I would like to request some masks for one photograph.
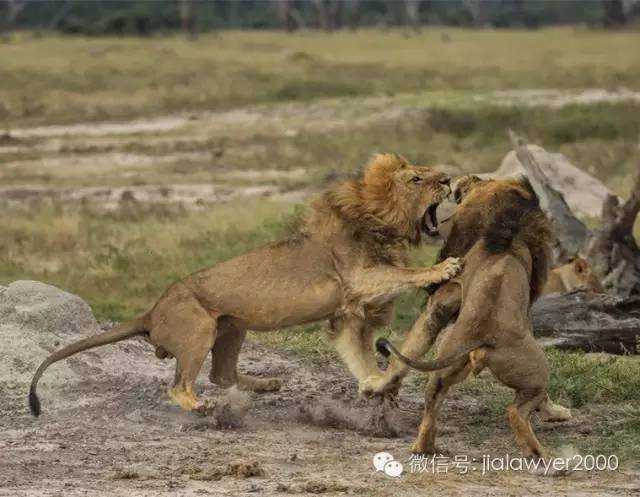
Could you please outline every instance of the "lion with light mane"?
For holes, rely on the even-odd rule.
[[[436,422],[439,410],[449,388],[487,367],[499,381],[515,390],[515,400],[506,410],[516,441],[526,456],[543,457],[544,451],[532,430],[529,419],[532,410],[540,409],[551,419],[569,419],[569,410],[552,403],[548,395],[550,369],[545,354],[534,338],[529,317],[530,306],[541,293],[547,276],[550,259],[550,225],[539,207],[537,198],[526,180],[482,180],[472,175],[458,180],[453,195],[459,204],[453,216],[451,230],[439,257],[465,256],[465,268],[459,276],[437,290],[431,298],[425,311],[413,325],[399,351],[385,339],[380,339],[376,345],[384,355],[395,354],[384,376],[366,379],[365,392],[376,393],[397,389],[409,366],[422,371],[433,371],[426,389],[424,414],[413,450],[417,453],[435,453]],[[429,361],[418,360],[433,343],[441,329],[455,319],[454,324],[442,334],[434,359]]]
[[[436,208],[451,193],[449,177],[430,168],[416,166],[397,154],[375,155],[365,168],[363,177],[343,182],[321,194],[311,205],[310,213],[296,234],[286,241],[264,247],[195,273],[171,285],[150,311],[107,332],[79,341],[51,354],[39,367],[32,381],[29,397],[31,410],[35,416],[41,412],[36,390],[37,383],[47,366],[78,352],[142,334],[155,347],[158,357],[176,357],[175,381],[169,390],[170,397],[185,410],[200,409],[207,406],[193,391],[194,382],[207,355],[212,354],[210,381],[225,387],[237,384],[240,388],[258,391],[277,390],[280,385],[280,379],[251,377],[237,372],[238,356],[247,331],[268,331],[320,320],[330,320],[330,340],[358,381],[378,372],[373,346],[372,329],[388,319],[391,301],[403,291],[445,282],[459,273],[462,262],[457,258],[450,258],[430,268],[408,268],[404,257],[410,247],[420,242],[423,232],[433,236],[437,231]]]
[[[563,293],[579,289],[585,289],[593,292],[600,293],[605,292],[600,280],[587,260],[582,257],[578,256],[569,262],[551,270],[542,292],[542,296],[553,293]]]

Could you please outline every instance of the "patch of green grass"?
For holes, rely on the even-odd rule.
[[[267,165],[276,164],[280,167],[301,167],[317,172],[318,177],[333,171],[350,171],[361,167],[367,157],[374,152],[396,151],[421,164],[446,164],[456,166],[464,173],[495,171],[511,147],[506,131],[510,127],[524,134],[531,143],[540,144],[550,151],[563,153],[578,166],[599,179],[616,192],[624,195],[628,193],[628,178],[638,162],[637,138],[640,134],[640,122],[636,117],[640,112],[640,104],[618,103],[587,106],[570,106],[559,109],[542,108],[528,109],[495,106],[438,108],[418,108],[396,120],[375,121],[365,126],[355,127],[345,134],[342,130],[316,132],[307,130],[290,139],[258,137],[256,143],[263,144],[256,156],[256,163]],[[232,141],[227,145],[232,149]]]
[[[315,323],[310,325],[294,327],[289,329],[263,333],[264,332],[257,332],[252,334],[253,338],[262,343],[278,350],[288,352],[311,362],[317,365],[322,365],[331,363],[335,363],[340,360],[335,350],[329,343],[324,323]]]
[[[633,357],[624,357],[578,353],[567,353],[549,349],[547,355],[551,365],[552,374],[551,378],[550,393],[555,400],[574,407],[580,407],[589,403],[618,403],[635,400],[640,400],[640,361]]]
[[[89,302],[99,319],[122,320],[147,310],[170,284],[193,272],[285,236],[294,209],[292,205],[262,200],[233,204],[195,211],[154,207],[147,208],[130,206],[111,212],[83,209],[44,208],[34,211],[14,211],[3,219],[3,235],[0,241],[0,284],[6,284],[17,279],[33,279],[49,283],[77,294]]]
[[[242,32],[228,31],[203,35],[194,41],[174,36],[155,37],[151,39],[123,38],[34,37],[27,33],[14,36],[0,45],[0,63],[4,69],[0,84],[0,120],[39,122],[118,118],[179,111],[224,108],[251,103],[363,95],[390,95],[428,90],[453,90],[479,91],[520,88],[640,87],[640,63],[633,50],[638,36],[632,31],[607,32],[570,28],[550,28],[538,30],[470,30],[433,28],[408,37],[400,30],[362,30],[336,33],[304,32],[289,34],[262,31]]]
[[[550,396],[557,402],[568,407],[580,408],[588,404],[620,404],[640,401],[640,362],[637,357],[628,357],[560,351],[552,347],[545,350],[551,369]],[[512,390],[499,385],[489,372],[485,371],[478,377],[471,376],[460,386],[464,391],[484,397],[491,412],[496,413],[513,400]],[[417,375],[415,382],[417,387],[422,388],[427,377],[426,375]]]

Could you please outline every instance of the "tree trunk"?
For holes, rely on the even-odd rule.
[[[299,28],[304,28],[305,26],[303,18],[293,6],[289,0],[275,0],[276,11],[282,27],[287,31],[291,32]]]
[[[420,0],[404,0],[405,16],[406,24],[414,30],[419,30],[420,24],[419,16]]]
[[[0,32],[4,32],[9,33],[15,28],[15,24],[18,16],[23,9],[26,5],[26,1],[22,0],[6,0],[6,14],[4,22],[0,22]]]
[[[544,346],[553,346],[566,350],[580,350],[588,352],[604,352],[621,355],[640,354],[640,297],[622,297],[605,294],[597,294],[582,290],[563,294],[552,294],[541,298],[533,305],[531,313],[534,334]]]
[[[194,28],[195,26],[192,8],[192,0],[179,0],[179,13],[181,25],[181,28],[184,34],[189,37],[194,37]]]
[[[343,7],[343,11],[345,23],[351,30],[355,30],[359,27],[360,15],[360,0],[350,0],[345,3]]]
[[[314,4],[318,13],[319,25],[319,29],[326,31],[332,31],[339,28],[341,24],[342,0],[314,0]]]
[[[540,200],[540,206],[552,222],[556,238],[556,243],[554,251],[556,262],[563,263],[581,252],[591,234],[587,227],[575,216],[566,202],[562,194],[553,187],[533,155],[529,151],[525,140],[509,129],[509,135],[518,159],[524,169],[533,189]]]
[[[329,5],[328,12],[329,25],[331,30],[341,29],[342,24],[343,0],[331,0]]]
[[[622,0],[602,0],[602,5],[604,14],[603,23],[607,27],[617,27],[625,24],[627,20],[624,7]]]
[[[640,210],[640,162],[634,176],[630,198],[620,205],[617,197],[609,195],[603,206],[600,226],[591,240],[587,249],[587,258],[597,272],[606,276],[603,282],[604,287],[614,290],[618,295],[640,295],[640,249],[634,237],[633,231],[636,218]]]
[[[473,25],[476,27],[483,27],[488,25],[488,3],[484,0],[464,0],[463,4],[469,13],[472,19]]]

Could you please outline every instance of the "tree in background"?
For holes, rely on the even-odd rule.
[[[318,12],[319,28],[326,31],[330,31],[341,28],[342,24],[342,20],[341,16],[343,3],[342,0],[312,0]]]
[[[471,17],[474,27],[483,27],[489,25],[489,19],[488,2],[485,0],[463,0],[463,4],[469,13]]]
[[[193,15],[192,4],[192,0],[178,0],[179,6],[179,13],[181,29],[187,36],[192,37],[195,35],[195,24]]]
[[[420,16],[419,18],[421,0],[404,0],[406,24],[415,30],[418,30],[420,26]]]
[[[291,0],[274,0],[281,26],[287,31],[292,31],[306,27],[306,25],[303,18],[296,8]]]
[[[535,27],[558,24],[574,24],[603,25],[610,27],[628,26],[634,18],[640,17],[640,0],[634,0],[397,0],[120,0],[52,0],[46,1],[0,0],[0,30],[31,29],[55,29],[67,34],[98,35],[147,35],[158,32],[181,30],[191,36],[196,32],[225,29],[284,29],[288,31],[310,28],[332,31],[346,27],[353,29],[370,26],[406,26],[415,29],[428,25],[492,27]]]
[[[0,32],[10,32],[14,29],[18,15],[20,14],[27,4],[26,0],[6,0],[4,3],[5,5],[3,17],[5,21],[0,23]]]
[[[604,14],[603,21],[604,25],[608,27],[616,27],[626,23],[626,17],[622,0],[602,0]]]

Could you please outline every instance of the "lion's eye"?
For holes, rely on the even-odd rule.
[[[418,176],[415,176],[411,178],[410,182],[415,183],[421,182],[422,178]]]

